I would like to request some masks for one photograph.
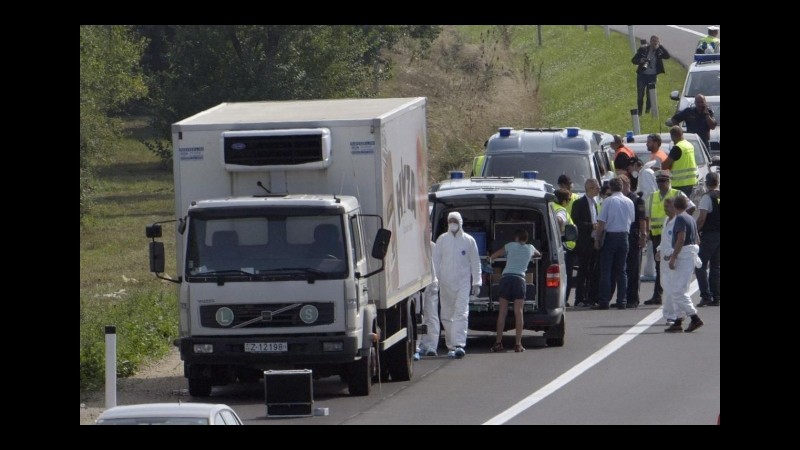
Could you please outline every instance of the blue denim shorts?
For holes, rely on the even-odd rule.
[[[524,300],[526,292],[526,281],[524,278],[517,275],[504,275],[500,281],[500,292],[499,297],[512,301],[515,300]]]

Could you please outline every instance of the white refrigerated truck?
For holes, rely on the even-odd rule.
[[[417,294],[431,282],[430,236],[428,232],[426,98],[390,98],[224,103],[173,124],[177,278],[166,277],[160,221],[149,226],[151,272],[179,284],[179,345],[191,396],[206,397],[215,387],[237,380],[255,380],[267,369],[312,369],[315,377],[340,375],[352,395],[368,395],[373,379],[380,375],[396,380],[411,379],[417,327],[415,317]]]

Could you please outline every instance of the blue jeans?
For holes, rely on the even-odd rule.
[[[620,233],[606,233],[605,236],[603,246],[600,251],[600,276],[599,297],[601,306],[607,306],[610,302],[610,292],[612,277],[616,281],[617,301],[618,305],[626,305],[627,281],[626,262],[629,245],[627,232]],[[612,274],[612,268],[616,273]]]
[[[639,295],[640,283],[639,270],[641,263],[642,250],[639,246],[639,230],[635,228],[635,231],[630,233],[628,239],[628,243],[629,247],[626,259],[627,269],[626,267],[627,285],[627,299],[628,303],[639,304],[640,300]]]
[[[720,300],[720,232],[703,232],[701,236],[699,255],[702,262],[702,266],[694,271],[697,280],[701,298],[708,301],[716,300]],[[707,272],[710,265],[710,273]]]

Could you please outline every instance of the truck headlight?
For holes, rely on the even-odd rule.
[[[336,342],[323,342],[322,345],[322,351],[325,352],[339,352],[343,351],[343,344],[340,340]]]
[[[196,353],[213,353],[213,344],[194,344],[193,349],[195,354]]]

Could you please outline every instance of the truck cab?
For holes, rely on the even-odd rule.
[[[433,206],[431,215],[433,240],[447,230],[447,215],[453,211],[459,212],[463,219],[463,231],[475,238],[482,264],[483,277],[481,290],[478,296],[470,298],[469,329],[480,331],[495,331],[499,306],[499,282],[505,263],[505,258],[497,258],[490,264],[487,257],[513,239],[517,229],[528,230],[529,242],[543,255],[530,261],[526,275],[527,290],[523,309],[525,330],[543,331],[548,346],[563,346],[565,337],[566,272],[564,246],[551,204],[555,199],[550,184],[534,178],[533,173],[525,172],[523,178],[503,177],[474,177],[470,179],[460,178],[456,173],[452,179],[440,183],[436,191],[430,193],[429,201]],[[509,310],[505,329],[514,329],[513,311]],[[566,239],[571,240],[577,236],[577,229],[569,224]]]

